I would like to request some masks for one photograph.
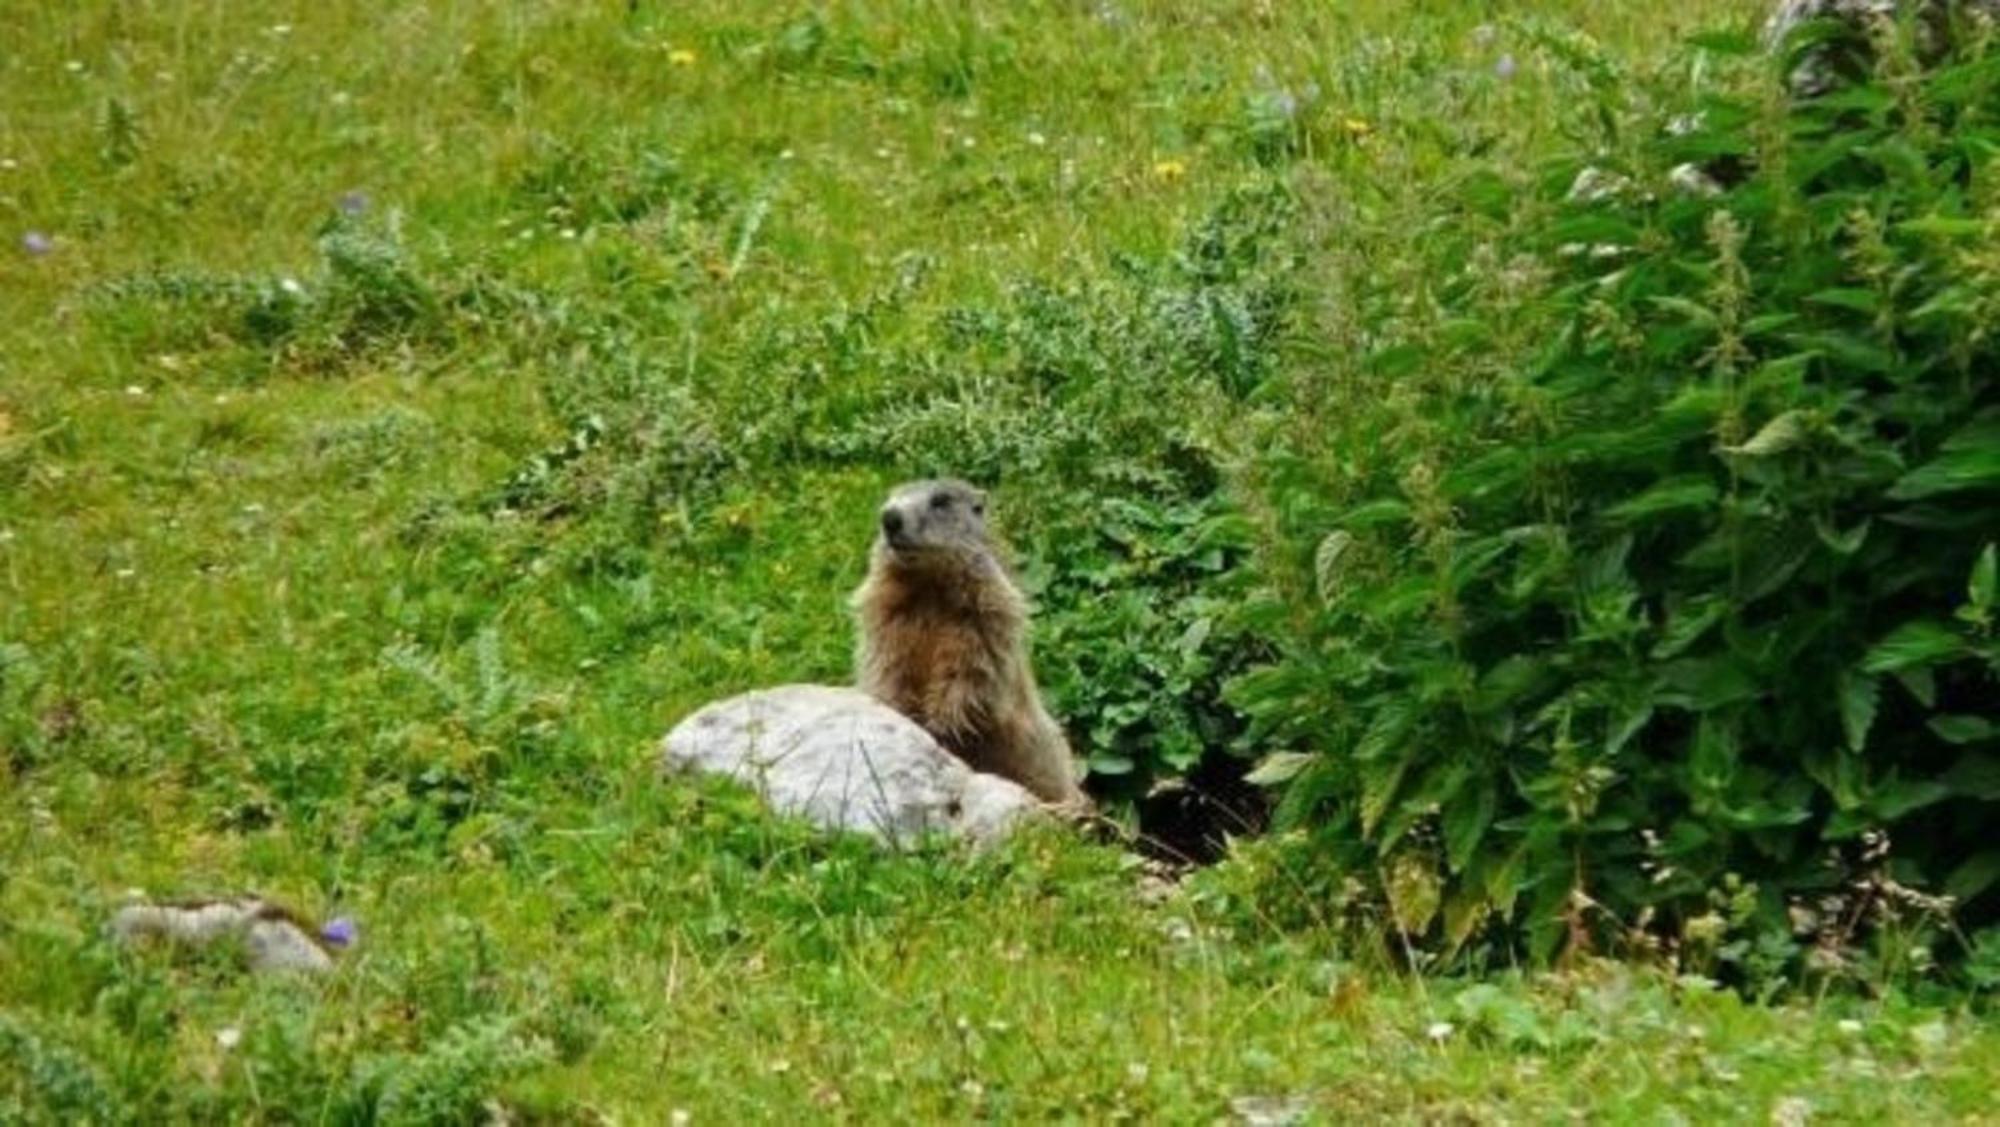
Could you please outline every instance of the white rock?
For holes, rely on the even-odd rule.
[[[1010,780],[973,771],[913,722],[860,690],[816,685],[788,685],[741,695],[706,706],[680,722],[662,742],[661,763],[666,770],[721,775],[751,786],[777,812],[806,819],[823,828],[863,833],[893,845],[907,845],[928,834],[943,834],[982,844],[994,842],[1042,806],[1032,794]]]
[[[111,923],[112,934],[127,945],[154,938],[191,946],[204,946],[227,940],[239,941],[252,971],[302,971],[318,973],[332,970],[335,964],[326,946],[280,909],[254,897],[189,904],[134,904],[117,911]]]
[[[1807,49],[1787,81],[1794,96],[1817,98],[1867,68],[1872,47],[1867,40],[1872,24],[1914,15],[1916,53],[1928,66],[1947,50],[1954,29],[1949,0],[1778,0],[1764,26],[1764,43],[1769,50],[1781,46],[1801,23],[1826,19],[1846,26],[1850,33],[1847,43],[1819,42]],[[1961,0],[1955,5],[1968,30],[1973,30],[1972,19],[2000,19],[2000,0]]]

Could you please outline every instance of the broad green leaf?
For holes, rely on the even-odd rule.
[[[1796,334],[1790,339],[1798,346],[1822,353],[1822,358],[1852,368],[1871,373],[1887,373],[1895,369],[1896,363],[1895,355],[1879,344],[1848,333],[1826,331]]]
[[[1996,588],[2000,583],[2000,562],[1996,562],[1996,544],[1989,543],[1977,559],[1968,582],[1968,593],[1970,601],[1975,608],[1986,609],[1993,608],[2000,593]]]
[[[1962,902],[1979,896],[2000,880],[2000,849],[1989,849],[1974,854],[1955,868],[1945,881],[1944,889],[1947,894]]]
[[[1803,535],[1804,529],[1799,527],[1790,536],[1775,532],[1757,537],[1740,563],[1741,579],[1740,598],[1746,604],[1765,598],[1786,586],[1814,553],[1813,540]]]
[[[1737,727],[1734,722],[1713,716],[1704,716],[1697,726],[1688,762],[1692,782],[1700,790],[1719,791],[1726,787],[1736,772],[1739,752]]]
[[[1267,756],[1252,770],[1244,776],[1245,780],[1254,785],[1267,787],[1274,786],[1290,781],[1318,759],[1315,753],[1289,752],[1276,752]]]
[[[1729,605],[1726,600],[1713,596],[1701,596],[1680,605],[1673,610],[1651,652],[1653,658],[1663,660],[1676,657],[1697,641],[1727,613]]]
[[[1815,531],[1822,543],[1839,555],[1852,556],[1865,542],[1873,524],[1872,518],[1866,518],[1844,533],[1822,519],[1815,519]]]
[[[1879,699],[1879,683],[1876,678],[1849,672],[1840,677],[1838,689],[1840,715],[1849,748],[1856,752],[1864,750],[1868,736],[1877,714]]]
[[[1448,863],[1453,872],[1462,872],[1492,821],[1497,805],[1497,794],[1494,786],[1489,782],[1463,788],[1443,807],[1441,827]]]
[[[2000,757],[1990,753],[1973,751],[1965,753],[1941,778],[1955,796],[1987,801],[2000,800]]]
[[[1650,302],[1663,309],[1677,314],[1694,324],[1707,329],[1714,329],[1718,323],[1716,315],[1708,309],[1686,298],[1668,295],[1655,295],[1648,298]]]
[[[1606,513],[1611,519],[1625,521],[1665,512],[1687,509],[1704,509],[1712,506],[1720,494],[1714,482],[1705,476],[1689,476],[1663,481],[1628,499],[1607,509]]]
[[[1930,177],[1929,165],[1921,151],[1909,141],[1899,137],[1892,138],[1859,150],[1891,176],[1902,181],[1906,187],[1919,188],[1927,185]]]
[[[1892,673],[1916,667],[1926,667],[1950,661],[1963,655],[1966,647],[1959,635],[1940,623],[1926,620],[1919,620],[1904,624],[1873,647],[1863,660],[1863,669],[1870,673]]]
[[[1661,703],[1672,703],[1696,712],[1707,712],[1754,699],[1763,693],[1762,686],[1747,665],[1728,654],[1668,662],[1660,671],[1662,685],[1668,691],[1660,695]]]
[[[1892,775],[1886,782],[1876,788],[1870,799],[1870,810],[1885,820],[1894,821],[1915,810],[1934,804],[1951,796],[1950,790],[1944,783],[1933,780],[1905,780]]]
[[[1119,776],[1130,774],[1136,766],[1130,758],[1112,753],[1100,752],[1089,756],[1087,767],[1091,774],[1109,776]]]
[[[1654,701],[1648,696],[1638,696],[1623,703],[1615,709],[1606,742],[1606,754],[1616,756],[1651,721],[1655,713]]]
[[[1960,714],[1949,714],[1934,717],[1927,722],[1930,729],[1943,740],[1956,745],[1966,745],[1987,742],[2000,736],[2000,726],[1981,716]]]
[[[1878,293],[1867,289],[1844,287],[1824,290],[1809,296],[1805,300],[1811,303],[1841,308],[1873,316],[1880,310],[1880,299]]]
[[[1416,725],[1418,708],[1408,700],[1391,700],[1379,705],[1368,727],[1354,749],[1354,758],[1365,763],[1390,758],[1399,761],[1406,760],[1404,742]]]
[[[1900,231],[1913,234],[1940,236],[1948,238],[1968,238],[1983,235],[1986,226],[1983,220],[1942,216],[1926,216],[1901,222],[1896,226]]]
[[[1768,457],[1793,449],[1802,443],[1809,435],[1810,413],[1795,409],[1783,412],[1769,421],[1752,437],[1741,445],[1723,448],[1726,453],[1749,457]]]
[[[1447,894],[1442,911],[1444,938],[1448,950],[1456,951],[1488,917],[1491,909],[1484,897],[1475,889],[1466,888],[1461,884]]]
[[[1915,500],[1938,494],[1972,489],[2000,487],[2000,444],[1981,447],[1965,447],[1946,451],[1937,458],[1909,472],[1890,489],[1889,497],[1899,500]]]
[[[1408,764],[1408,756],[1399,756],[1387,761],[1364,761],[1360,763],[1362,830],[1364,838],[1372,839],[1397,792]]]
[[[1896,671],[1894,675],[1912,697],[1926,708],[1936,707],[1936,687],[1934,674],[1928,666],[1915,666]]]
[[[1380,525],[1400,522],[1408,518],[1409,508],[1405,502],[1391,499],[1384,499],[1361,505],[1343,514],[1338,523],[1350,528],[1368,528]]]
[[[1341,563],[1354,542],[1353,534],[1343,529],[1337,529],[1322,539],[1315,553],[1314,562],[1314,572],[1317,591],[1322,603],[1331,603],[1336,593]]]

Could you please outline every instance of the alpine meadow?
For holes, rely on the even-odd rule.
[[[1484,1122],[1995,1122],[2000,1023],[2000,15],[1989,1],[1247,0],[560,0],[271,3],[0,3],[0,1123]],[[661,769],[663,735],[706,705],[772,685],[856,683],[855,605],[892,487],[950,478],[966,543],[1005,542],[1046,714],[1034,755],[1067,741],[1094,814],[1026,819],[998,843],[881,842],[812,825],[736,782]],[[182,942],[137,937],[183,910]]]

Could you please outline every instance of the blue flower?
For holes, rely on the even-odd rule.
[[[321,929],[321,938],[331,945],[343,948],[349,946],[356,940],[357,928],[352,918],[343,916],[334,918]]]
[[[351,190],[341,194],[338,198],[337,203],[338,210],[347,216],[357,216],[368,208],[370,201],[366,192],[359,190]]]
[[[54,248],[54,240],[45,233],[37,231],[28,231],[22,236],[21,245],[24,252],[32,256],[39,257],[49,254]]]

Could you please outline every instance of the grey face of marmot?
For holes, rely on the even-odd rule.
[[[962,562],[971,557],[992,556],[994,547],[985,523],[986,497],[982,491],[958,479],[916,481],[895,488],[880,512],[874,551],[879,562],[909,569],[921,569],[929,562]]]

